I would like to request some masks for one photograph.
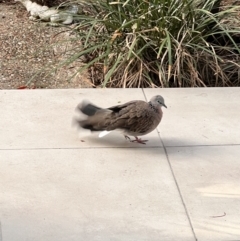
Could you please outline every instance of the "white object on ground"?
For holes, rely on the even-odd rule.
[[[25,7],[30,14],[31,15],[28,19],[34,20],[38,19],[38,18],[44,21],[49,22],[50,25],[54,26],[58,26],[58,22],[59,23],[67,25],[72,23],[73,21],[73,15],[77,13],[78,11],[78,7],[77,5],[73,5],[69,7],[69,9],[62,11],[59,10],[54,8],[50,8],[47,6],[42,6],[30,0],[14,0],[21,2]]]

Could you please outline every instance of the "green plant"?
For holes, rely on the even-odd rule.
[[[220,2],[219,0],[209,0],[205,1],[193,0],[119,0],[115,1],[103,0],[91,0],[89,1],[77,1],[82,7],[83,13],[78,15],[79,23],[74,30],[82,44],[82,49],[69,59],[69,63],[80,57],[85,55],[86,65],[78,71],[91,68],[101,70],[96,79],[92,76],[93,84],[110,87],[164,87],[175,86],[184,87],[189,86],[193,87],[200,86],[229,86],[233,85],[232,78],[236,79],[236,75],[239,71],[239,56],[240,50],[232,36],[240,31],[236,29],[228,29],[223,20],[229,15],[234,13],[237,7],[219,11],[215,11]],[[234,84],[239,84],[238,78]]]

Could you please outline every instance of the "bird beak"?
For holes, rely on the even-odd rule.
[[[164,104],[162,105],[166,108],[168,107]]]

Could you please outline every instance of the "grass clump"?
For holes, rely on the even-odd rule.
[[[239,74],[240,66],[239,56],[240,50],[238,45],[234,39],[234,35],[239,34],[239,29],[229,29],[223,20],[229,15],[234,13],[236,7],[219,11],[220,0],[209,0],[205,1],[195,0],[118,0],[114,1],[104,0],[87,0],[85,1],[77,1],[81,6],[83,13],[77,16],[80,20],[74,30],[81,42],[81,49],[69,61],[70,63],[81,56],[85,57],[86,65],[78,71],[88,68],[90,70],[93,83],[104,87],[183,87],[210,86],[226,86],[239,85]]]

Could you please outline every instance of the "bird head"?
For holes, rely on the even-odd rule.
[[[153,105],[157,105],[164,106],[166,109],[167,107],[165,104],[164,98],[160,95],[158,95],[153,97],[152,97],[150,101]]]

